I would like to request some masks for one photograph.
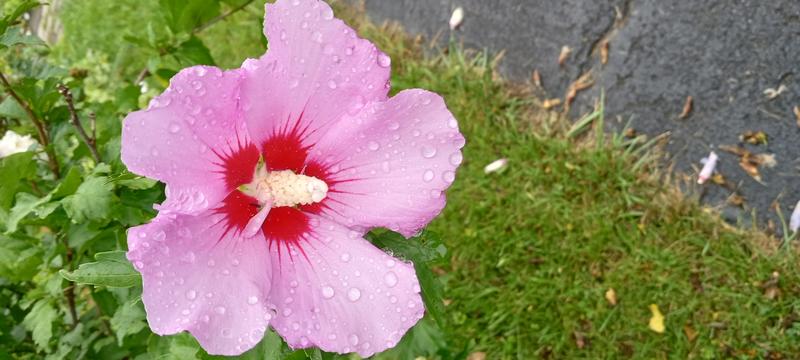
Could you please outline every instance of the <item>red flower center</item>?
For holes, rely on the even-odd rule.
[[[289,170],[295,173],[314,177],[330,184],[328,171],[325,167],[315,161],[308,161],[308,147],[303,147],[301,134],[294,130],[272,135],[262,145],[263,153],[260,154],[258,148],[252,143],[237,143],[236,150],[232,145],[228,153],[217,153],[221,160],[220,164],[226,185],[231,192],[215,211],[225,216],[225,234],[231,231],[241,232],[253,216],[257,214],[261,206],[256,198],[242,193],[238,188],[253,181],[254,175],[259,159],[263,157],[267,170],[272,171]],[[283,246],[287,248],[291,244],[299,248],[303,235],[310,230],[309,219],[306,213],[319,213],[325,205],[325,199],[320,202],[307,205],[272,207],[261,228],[270,245]]]

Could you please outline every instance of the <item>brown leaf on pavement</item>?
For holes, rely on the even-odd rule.
[[[573,50],[569,47],[565,45],[566,46],[563,46],[561,50],[558,58],[558,62],[559,66],[564,66],[572,51]]]
[[[693,109],[693,98],[692,96],[688,96],[685,101],[681,114],[679,115],[680,119],[684,119],[688,117],[692,111]]]

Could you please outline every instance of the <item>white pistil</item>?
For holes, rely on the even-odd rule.
[[[243,186],[239,189],[245,194],[251,196],[257,199],[261,205],[269,204],[274,207],[305,205],[321,202],[327,196],[328,188],[327,184],[323,181],[314,177],[301,174],[296,174],[290,170],[283,170],[270,172],[263,166],[259,166],[251,183]]]

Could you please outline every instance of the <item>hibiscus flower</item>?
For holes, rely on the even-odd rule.
[[[390,58],[334,16],[330,6],[318,0],[281,0],[266,6],[265,31],[270,50],[259,59],[249,59],[238,69],[225,71],[200,65],[182,70],[171,80],[170,86],[144,110],[130,113],[124,121],[121,158],[131,171],[166,183],[166,197],[155,220],[128,230],[128,257],[143,277],[143,299],[150,328],[159,335],[190,331],[210,354],[236,355],[255,346],[270,326],[294,348],[318,347],[326,351],[370,355],[394,346],[425,313],[413,265],[386,254],[363,238],[368,230],[383,226],[409,237],[417,233],[444,209],[444,192],[454,180],[465,141],[440,95],[419,89],[403,91],[389,99]]]

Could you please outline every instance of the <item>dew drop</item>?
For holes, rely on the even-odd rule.
[[[433,171],[434,170],[428,169],[424,172],[423,176],[423,180],[426,182],[428,182],[432,181],[435,175]]]
[[[249,305],[254,305],[258,303],[258,298],[255,296],[250,296],[247,301]]]
[[[458,128],[458,124],[456,119],[451,117],[448,121],[448,127],[454,129]]]
[[[351,258],[351,255],[348,253],[343,253],[342,255],[341,253],[340,260],[343,262],[349,262]]]
[[[463,157],[461,153],[460,152],[456,152],[456,153],[451,154],[450,159],[449,157],[450,164],[456,166],[462,163]]]
[[[384,277],[384,280],[387,286],[391,288],[397,285],[398,281],[397,275],[393,272],[389,271],[391,272],[386,273]]]
[[[337,87],[337,83],[333,80],[329,80],[328,83],[328,87],[331,89],[336,89]]]
[[[361,295],[361,291],[357,288],[350,288],[347,295],[349,300],[353,302],[357,301],[360,299]]]
[[[421,153],[424,158],[432,158],[436,155],[437,151],[436,148],[428,146],[423,146],[421,149]]]
[[[389,122],[388,128],[391,130],[396,130],[400,128],[400,124],[398,122],[394,121],[393,120],[390,124]]]
[[[226,312],[226,308],[222,306],[216,306],[214,310],[217,314],[222,315],[224,315]]]
[[[380,147],[380,144],[374,141],[370,141],[368,144],[368,148],[373,151],[377,151]]]
[[[326,286],[322,288],[322,295],[325,299],[329,299],[332,298],[335,294],[335,292],[333,288],[329,286]]]
[[[322,34],[318,31],[314,31],[311,36],[312,40],[318,43],[322,43],[323,39],[322,38]]]
[[[192,300],[196,299],[197,295],[196,291],[194,290],[188,290],[185,295],[188,300]]]
[[[326,20],[330,20],[332,19],[334,15],[332,9],[328,7],[324,7],[322,11],[322,18]]]
[[[169,132],[174,134],[179,132],[181,128],[179,124],[174,123],[172,124],[171,124],[169,128]]]
[[[390,66],[391,62],[391,61],[390,57],[383,53],[379,53],[377,58],[377,62],[380,67],[384,67],[385,68]]]
[[[359,340],[359,337],[355,334],[353,334],[348,337],[348,339],[349,343],[354,346],[358,344]]]
[[[442,176],[443,180],[448,183],[452,183],[454,181],[455,177],[455,173],[452,171],[445,171]]]

